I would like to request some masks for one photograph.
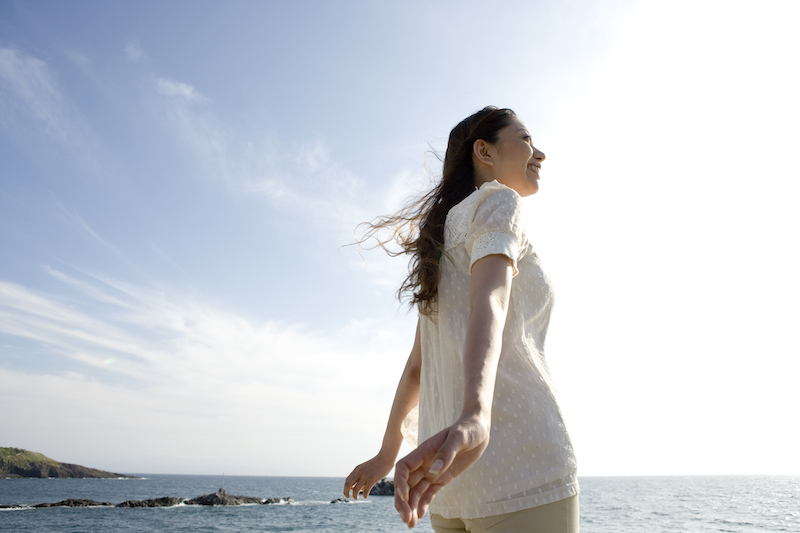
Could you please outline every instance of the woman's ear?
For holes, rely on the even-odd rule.
[[[488,143],[482,139],[477,139],[473,144],[473,156],[477,162],[480,162],[490,166],[494,165],[490,152]]]

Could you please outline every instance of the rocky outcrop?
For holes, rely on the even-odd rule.
[[[139,500],[128,500],[116,505],[108,502],[97,502],[93,500],[79,499],[69,499],[54,503],[44,503],[32,505],[6,504],[0,505],[0,509],[48,508],[53,507],[110,507],[127,508],[170,507],[182,504],[189,505],[220,506],[235,506],[249,504],[294,504],[295,500],[291,497],[272,498],[264,499],[255,497],[231,495],[227,493],[223,487],[218,492],[189,499],[167,496],[153,499]]]
[[[195,505],[214,506],[218,505],[229,506],[233,506],[247,504],[260,504],[265,501],[260,498],[245,496],[228,495],[223,487],[215,493],[199,496],[185,501],[185,505]]]
[[[128,500],[116,505],[116,507],[125,508],[166,507],[170,507],[178,505],[185,501],[185,498],[169,497],[161,497],[161,498],[141,500]]]
[[[77,464],[61,463],[39,453],[16,448],[0,448],[0,478],[134,478],[131,476],[85,467]]]
[[[262,503],[267,504],[292,504],[296,501],[291,497],[283,497],[281,498],[268,498]]]
[[[69,499],[54,503],[43,503],[34,505],[31,507],[38,508],[61,507],[113,507],[114,503],[104,502],[97,502],[93,500],[81,499]]]
[[[394,485],[393,481],[384,478],[373,486],[370,490],[369,495],[372,496],[394,496]],[[329,502],[332,504],[349,503],[348,499],[338,498]],[[359,494],[364,494],[360,492]]]
[[[394,487],[393,481],[384,478],[373,486],[368,495],[385,496],[393,496],[395,492]]]

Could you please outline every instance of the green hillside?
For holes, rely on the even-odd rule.
[[[14,465],[22,467],[30,464],[31,463],[39,463],[56,465],[60,465],[61,463],[39,453],[17,448],[0,447],[0,461],[4,464]]]
[[[95,469],[68,463],[62,463],[39,453],[12,447],[0,447],[0,478],[111,478],[132,477],[124,475]]]

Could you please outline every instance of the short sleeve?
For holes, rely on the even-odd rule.
[[[465,242],[466,250],[470,257],[470,268],[478,260],[489,255],[499,254],[508,257],[512,262],[514,276],[518,274],[517,263],[525,249],[526,236],[524,230],[522,210],[522,198],[513,190],[496,182],[485,183],[478,192],[479,193],[474,214],[468,228]]]

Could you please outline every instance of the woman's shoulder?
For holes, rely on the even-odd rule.
[[[481,192],[486,196],[497,194],[503,195],[503,197],[521,199],[521,196],[513,189],[495,180],[491,181],[485,182],[477,189],[477,192]]]
[[[445,243],[447,247],[453,246],[466,239],[469,229],[475,222],[477,218],[489,218],[493,215],[510,219],[519,219],[522,209],[522,199],[516,191],[496,181],[484,183],[466,198],[451,209],[447,216],[445,228]]]
[[[522,197],[514,190],[494,180],[494,181],[484,183],[463,200],[451,208],[447,218],[464,214],[472,213],[485,203],[489,201],[489,208],[496,206],[504,205],[521,206]]]

